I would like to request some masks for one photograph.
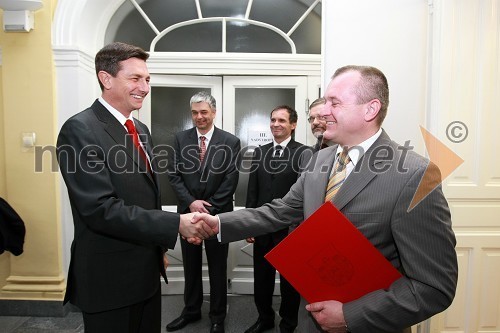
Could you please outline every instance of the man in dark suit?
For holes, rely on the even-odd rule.
[[[340,144],[320,150],[312,159],[308,170],[303,171],[299,179],[285,196],[259,208],[240,210],[236,213],[219,214],[218,218],[203,214],[195,215],[194,220],[202,219],[212,226],[216,232],[220,230],[222,242],[228,242],[288,227],[291,223],[299,223],[310,216],[325,202],[327,183],[334,178],[340,181],[335,183],[341,185],[331,201],[385,257],[402,273],[402,277],[393,282],[387,289],[376,290],[350,302],[344,303],[333,300],[308,304],[302,298],[297,329],[300,333],[320,332],[411,332],[410,327],[444,310],[451,304],[456,290],[458,267],[455,249],[456,240],[452,229],[450,212],[441,187],[441,176],[438,167],[406,146],[401,146],[391,140],[381,126],[386,114],[389,101],[389,90],[386,77],[379,69],[366,66],[345,66],[336,71],[325,93],[326,105],[321,114],[327,118],[325,137]],[[419,186],[427,192],[415,206],[411,204]],[[341,164],[346,167],[338,167],[338,161],[345,156],[350,157]],[[318,230],[318,237],[329,237]],[[345,177],[335,177],[340,173],[344,173]]]
[[[174,154],[169,162],[169,180],[178,200],[177,212],[182,213],[196,212],[214,214],[233,211],[233,195],[237,186],[239,175],[237,164],[240,148],[240,140],[232,134],[217,128],[213,124],[216,114],[216,102],[212,95],[205,92],[200,92],[191,97],[190,104],[194,127],[176,134],[174,142]],[[201,318],[201,308],[203,300],[202,275],[202,247],[187,243],[183,238],[181,241],[185,282],[184,296],[185,306],[180,316],[167,325],[167,331],[179,330],[188,324]],[[224,322],[226,314],[227,296],[227,266],[228,244],[220,244],[216,238],[204,241],[209,271],[210,291],[210,309],[209,316],[212,324],[210,332],[224,332]]]
[[[184,237],[196,233],[204,238],[210,236],[197,225],[192,225],[190,217],[161,211],[156,163],[151,153],[151,138],[147,127],[131,116],[131,112],[141,108],[143,100],[149,91],[149,73],[145,64],[149,55],[138,47],[121,43],[113,43],[98,51],[95,60],[95,67],[102,94],[89,108],[68,119],[62,127],[57,142],[57,154],[61,172],[67,187],[74,220],[75,235],[71,248],[71,259],[64,303],[69,301],[81,309],[86,333],[117,332],[158,333],[161,329],[161,309],[160,274],[166,279],[163,258],[165,249],[174,248],[179,231]],[[125,126],[132,126],[128,132]],[[135,130],[139,135],[131,135]]]
[[[302,161],[305,156],[304,151],[309,151],[309,158],[312,154],[312,149],[294,140],[292,136],[297,124],[298,116],[296,111],[289,106],[283,105],[275,108],[270,114],[270,127],[273,137],[273,142],[255,149],[250,172],[247,193],[246,208],[257,208],[273,200],[284,196],[297,179]],[[288,229],[283,229],[278,231],[252,238],[247,238],[248,243],[253,243],[254,283],[254,299],[259,315],[257,322],[244,332],[246,333],[259,333],[274,327],[275,314],[272,305],[276,271],[272,265],[263,257],[288,235]],[[290,284],[280,275],[280,282],[281,302],[279,312],[281,318],[280,327],[280,333],[293,332],[297,324],[297,318],[300,296]]]

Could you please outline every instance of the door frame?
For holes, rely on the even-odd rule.
[[[235,118],[235,89],[240,88],[295,88],[295,107],[299,115],[299,123],[296,130],[296,140],[310,145],[314,142],[308,142],[309,125],[305,120],[309,100],[317,97],[320,85],[320,76],[204,76],[152,74],[150,83],[152,87],[201,87],[210,89],[217,102],[217,112],[215,120],[216,126],[234,134],[235,128],[234,124]],[[228,259],[228,277],[230,281],[228,293],[249,294],[253,293],[253,265],[251,265],[252,245],[243,241],[231,243]],[[173,250],[167,252],[170,264],[168,269],[169,279],[168,288],[162,284],[162,294],[182,294],[184,290],[184,278],[180,242],[178,242]],[[134,112],[134,116],[143,122],[151,129],[151,94],[144,100],[142,110]],[[203,288],[205,292],[210,291],[207,262],[204,254],[203,259]],[[164,211],[176,212],[176,206],[161,206]],[[277,284],[279,292],[279,278]],[[189,106],[186,104],[186,113]],[[234,207],[240,209],[245,207]]]

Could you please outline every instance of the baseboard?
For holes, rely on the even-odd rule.
[[[69,303],[64,306],[62,301],[45,301],[23,300],[0,300],[0,316],[17,316],[40,317],[65,317],[70,312],[75,312],[80,310]]]

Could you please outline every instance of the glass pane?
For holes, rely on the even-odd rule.
[[[227,52],[241,52],[250,53],[254,52],[265,53],[291,53],[291,47],[282,36],[268,29],[254,25],[242,25],[242,23],[236,22],[229,22],[227,25],[227,44],[226,46]]]
[[[245,206],[248,180],[248,172],[245,172],[250,166],[253,148],[249,146],[249,132],[256,131],[268,131],[270,136],[270,113],[277,106],[285,104],[295,108],[295,89],[277,88],[235,88],[235,135],[240,138],[242,147],[248,147],[248,151],[242,157],[243,165],[235,195],[235,202],[236,206]]]
[[[268,23],[277,27],[286,33],[290,30],[307,10],[312,3],[312,1],[268,0],[254,0],[253,7],[250,17],[251,19]],[[317,54],[321,54],[321,5],[319,2],[315,8],[298,27],[291,36],[290,36],[296,45],[297,53]],[[255,53],[260,51],[251,51]]]
[[[221,23],[214,22],[180,28],[168,34],[157,44],[156,51],[177,52],[221,52],[222,36]],[[125,0],[112,17],[106,30],[105,43],[120,41],[138,45],[148,51],[153,38],[157,36],[130,1]],[[238,25],[234,23],[228,24],[227,47],[227,52],[270,53],[290,53],[290,48],[284,40],[272,31],[252,25]],[[254,0],[249,18],[276,26],[286,33],[290,30],[313,2],[313,0]],[[177,23],[198,18],[195,1],[181,0],[143,0],[138,3],[159,31]],[[321,3],[318,3],[314,9],[294,32],[291,36],[296,45],[297,53],[320,54],[321,50]],[[200,0],[200,5],[203,17],[244,17],[248,0]]]
[[[192,87],[188,88],[168,87],[151,87],[151,133],[154,144],[156,148],[155,153],[161,148],[162,154],[158,159],[160,166],[160,184],[162,200],[162,205],[177,205],[177,199],[175,194],[170,185],[166,171],[166,166],[167,154],[173,153],[173,146],[174,138],[176,133],[193,127],[189,102],[191,97],[196,93],[200,91],[206,91],[211,94],[211,89]]]
[[[321,14],[316,14],[314,10],[306,17],[302,24],[299,25],[290,37],[291,37],[294,42],[296,46],[297,53],[302,54],[321,54]],[[321,6],[319,3],[316,7],[321,11]]]
[[[149,50],[151,41],[153,40],[156,35],[132,4],[127,0],[120,7],[115,13],[111,19],[106,30],[104,43],[108,44],[115,41],[119,41],[136,45],[146,50]]]
[[[307,10],[308,6],[299,1],[281,0],[254,0],[252,10],[250,14],[250,19],[260,21],[271,24],[282,30],[286,33],[293,27],[296,22],[303,14]]]
[[[176,52],[222,52],[222,22],[206,22],[182,27],[172,31],[161,39],[159,41],[156,45],[155,51]]]
[[[159,31],[161,31],[174,24],[193,19],[197,17],[197,13],[195,1],[177,0],[146,0],[140,5],[141,7]]]
[[[115,41],[119,41],[133,44],[149,50],[151,42],[156,35],[152,29],[129,0],[125,0],[110,20],[105,37],[105,44]],[[178,0],[147,0],[138,2],[140,6],[159,31],[161,31],[170,26],[177,23],[196,18],[196,6],[194,1]]]
[[[205,17],[244,17],[247,8],[248,0],[200,0],[200,7],[204,18]]]

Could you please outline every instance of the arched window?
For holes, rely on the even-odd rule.
[[[126,0],[117,10],[110,21],[106,33],[105,42],[120,41],[137,45],[147,50],[158,52],[213,52],[321,54],[321,0],[141,0]]]

